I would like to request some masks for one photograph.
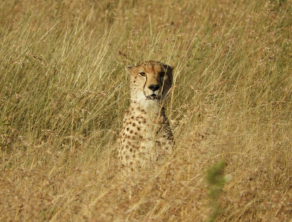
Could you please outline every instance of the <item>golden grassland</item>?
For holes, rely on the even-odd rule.
[[[62,1],[13,0],[0,2],[0,213],[0,221],[213,221],[218,212],[217,221],[292,221],[292,120],[291,116],[292,104],[292,10],[291,1],[253,1],[209,0],[205,1],[147,0]],[[173,179],[157,178],[169,168],[164,167],[142,184],[134,185],[132,199],[128,195],[126,182],[119,179],[116,164],[115,142],[121,126],[123,112],[129,103],[129,79],[123,66],[137,63],[145,60],[157,60],[175,66],[174,85],[166,105],[176,141],[175,155],[167,163],[173,170]],[[222,181],[213,200],[210,194],[213,185],[207,184],[206,172],[224,161],[226,165],[220,172]]]

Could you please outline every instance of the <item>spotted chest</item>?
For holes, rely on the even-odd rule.
[[[130,106],[128,110],[125,113],[123,123],[123,128],[120,135],[118,152],[120,161],[123,167],[128,167],[132,171],[143,168],[146,169],[150,167],[155,163],[161,162],[167,156],[171,155],[173,148],[173,135],[163,109],[158,113],[153,116],[149,115],[146,110],[139,108],[141,107]]]

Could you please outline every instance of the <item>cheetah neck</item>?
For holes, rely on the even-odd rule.
[[[163,115],[164,109],[164,108],[161,103],[155,101],[149,100],[144,100],[142,103],[141,101],[139,102],[131,101],[131,105],[130,106],[137,110],[139,110],[145,114],[147,116],[152,119],[154,118],[158,118]]]
[[[161,130],[161,127],[165,125],[168,121],[166,116],[165,115],[165,110],[161,103],[156,103],[158,102],[151,101],[151,103],[143,103],[131,102],[129,110],[130,110],[133,119],[136,119],[141,118],[145,120],[144,124],[145,124],[142,128],[141,135],[144,139],[145,140],[149,140],[149,142],[147,142],[149,148],[154,146],[154,142],[157,138],[158,134]]]

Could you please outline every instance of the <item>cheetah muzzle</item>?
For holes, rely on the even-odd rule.
[[[161,98],[162,97],[155,95],[157,94],[152,94],[148,96],[146,96],[147,99],[152,100],[160,100]]]

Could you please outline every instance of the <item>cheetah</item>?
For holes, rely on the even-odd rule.
[[[126,170],[127,174],[131,175],[144,169],[147,173],[149,169],[153,169],[160,164],[163,164],[167,158],[173,153],[174,141],[172,131],[163,106],[163,100],[169,92],[172,85],[173,77],[172,73],[174,69],[170,66],[157,61],[147,61],[135,66],[126,66],[125,68],[128,74],[130,74],[130,84],[131,98],[129,108],[125,111],[123,121],[123,126],[119,136],[118,145],[118,157],[122,168]]]

